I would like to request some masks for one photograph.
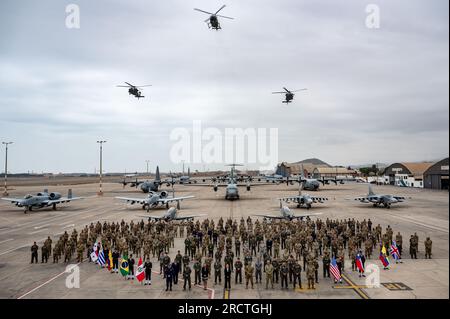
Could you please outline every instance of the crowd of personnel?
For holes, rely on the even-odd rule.
[[[377,259],[384,246],[389,255],[391,245],[394,239],[401,257],[404,250],[404,240],[399,231],[396,235],[389,225],[384,229],[378,223],[375,227],[370,219],[361,221],[353,219],[337,220],[328,219],[284,221],[253,220],[249,217],[240,221],[220,218],[217,222],[207,219],[201,221],[167,222],[163,221],[117,222],[92,223],[85,226],[79,233],[75,228],[70,235],[65,231],[54,244],[49,236],[41,247],[41,263],[47,263],[49,258],[53,257],[53,263],[64,262],[72,262],[75,257],[78,262],[89,260],[95,243],[100,243],[105,257],[111,252],[113,263],[111,271],[117,272],[122,255],[129,256],[130,278],[134,278],[135,257],[144,259],[146,276],[145,284],[151,284],[152,259],[158,263],[160,275],[166,280],[166,290],[172,290],[172,285],[177,284],[179,275],[184,279],[184,289],[191,289],[192,283],[202,285],[207,290],[208,281],[213,279],[215,285],[222,284],[222,274],[225,288],[230,290],[232,282],[236,285],[243,284],[243,276],[246,288],[254,288],[255,283],[261,283],[264,276],[266,290],[280,284],[282,289],[295,288],[302,288],[302,277],[304,277],[308,288],[313,290],[319,281],[319,272],[322,267],[322,278],[330,277],[330,262],[335,260],[340,273],[347,270],[358,271],[356,264],[356,255],[364,262],[369,259]],[[415,233],[409,237],[409,254],[411,259],[416,259],[419,248],[419,236]],[[428,237],[424,242],[425,258],[432,258],[432,240]],[[31,263],[38,262],[39,248],[35,242],[31,248]],[[184,250],[175,250],[175,241],[177,237],[184,241]]]

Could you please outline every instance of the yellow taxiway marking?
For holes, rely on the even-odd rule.
[[[367,286],[365,286],[357,285],[353,282],[346,276],[342,274],[342,278],[345,280],[348,285],[349,286],[342,286],[339,288],[345,288],[352,289],[356,292],[357,292],[360,297],[364,299],[370,299],[370,297],[362,290],[360,289],[365,288],[367,288]],[[334,288],[337,288],[335,285]]]
[[[223,299],[230,299],[229,296],[230,298],[230,293],[229,289],[224,289]]]

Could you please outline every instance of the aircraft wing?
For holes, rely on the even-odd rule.
[[[20,203],[24,200],[23,199],[9,198],[1,198],[1,200],[8,201],[11,203],[15,204],[16,203]]]
[[[353,199],[356,200],[363,202],[367,202],[366,203],[374,200],[377,201],[380,199],[378,196],[365,196],[361,197],[357,197]]]
[[[308,214],[294,215],[291,217],[298,219],[302,219],[307,217],[312,216],[322,215],[322,213],[310,213]]]
[[[74,197],[70,198],[66,197],[62,197],[56,200],[50,200],[46,201],[46,204],[50,205],[55,204],[70,202],[76,200],[85,199],[82,197]]]
[[[144,218],[158,220],[165,219],[165,216],[156,216],[142,215],[138,215],[138,217],[142,217]]]
[[[167,198],[159,199],[158,201],[164,204],[177,201],[180,201],[184,199],[194,198],[196,196],[183,196],[181,197],[177,197]]]
[[[286,219],[283,216],[279,215],[270,215],[256,214],[252,214],[253,216],[257,216],[266,218],[275,219]]]
[[[310,198],[315,202],[321,202],[329,200],[327,199],[329,198],[323,197],[311,196]]]
[[[136,203],[143,204],[147,203],[146,197],[145,199],[141,198],[137,198],[121,197],[114,197],[117,199],[126,201],[127,203],[131,203],[132,205]]]
[[[392,197],[398,200],[405,200],[406,198],[407,197],[399,196],[394,196]]]
[[[205,214],[198,214],[200,215],[196,215],[182,216],[178,216],[175,218],[173,219],[176,220],[181,220],[192,219],[196,217],[208,216]]]

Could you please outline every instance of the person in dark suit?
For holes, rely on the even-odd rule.
[[[231,275],[232,271],[230,266],[231,265],[227,263],[225,266],[224,271],[225,284],[224,288],[227,289],[231,289]]]
[[[172,286],[173,280],[174,270],[172,266],[172,264],[168,265],[170,266],[165,267],[164,272],[165,270],[166,287],[166,291],[170,290],[171,292],[172,290]]]
[[[204,289],[205,290],[207,290],[207,284],[209,273],[208,267],[206,263],[205,262],[201,269],[201,273]]]

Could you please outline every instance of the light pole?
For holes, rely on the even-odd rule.
[[[6,148],[5,157],[5,167],[4,184],[4,191],[3,195],[6,196],[8,196],[9,195],[7,191],[7,172],[8,154],[8,145],[14,143],[12,142],[2,142],[3,146],[4,144]]]
[[[146,171],[147,177],[149,174],[149,162],[151,161],[147,160],[146,161]]]
[[[108,142],[106,141],[101,140],[96,142],[100,144],[100,165],[99,178],[100,176],[99,190],[98,195],[102,196],[103,195],[102,188],[102,151],[103,143],[104,143]]]

